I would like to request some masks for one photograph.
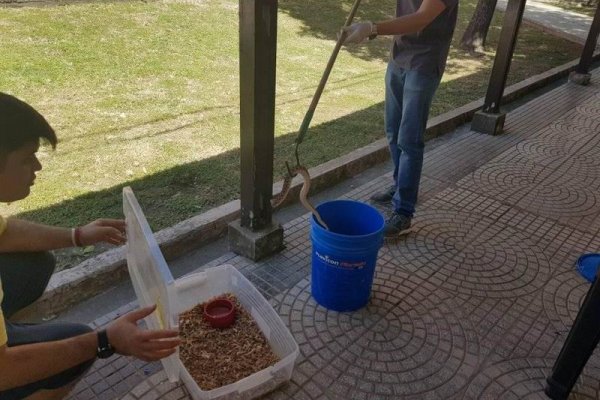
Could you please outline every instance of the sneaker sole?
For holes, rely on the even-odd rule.
[[[387,236],[384,236],[384,240],[391,239],[396,239],[407,235],[412,232],[413,232],[413,228],[412,227],[401,231],[395,234]]]
[[[392,201],[391,199],[386,201],[380,200],[370,199],[370,202],[374,204],[381,205],[389,205],[393,202]]]

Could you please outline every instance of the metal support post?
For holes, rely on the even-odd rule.
[[[527,0],[509,0],[507,6],[493,67],[484,104],[483,109],[475,114],[472,122],[471,129],[480,132],[494,135],[502,133],[504,122],[505,114],[500,112],[500,105],[511,63],[515,45],[525,6]]]
[[[567,399],[580,374],[589,358],[600,341],[600,299],[600,281],[598,273],[594,282],[588,292],[556,361],[553,367],[551,376],[547,380],[546,393],[552,400],[560,400]]]
[[[589,84],[591,77],[589,70],[592,62],[593,54],[597,44],[600,31],[600,3],[599,3],[596,10],[582,53],[579,63],[575,70],[569,75],[569,80],[580,85],[585,85]]]
[[[271,211],[270,200],[272,196],[273,171],[274,133],[275,88],[277,17],[277,0],[240,0],[240,89],[241,203],[241,225],[254,230],[261,229],[271,223]]]
[[[229,230],[230,245],[232,250],[255,260],[273,253],[282,247],[283,239],[283,232],[280,226],[272,223],[272,210],[270,202],[272,196],[273,174],[276,51],[278,0],[240,0],[239,24],[240,28],[240,103],[241,191],[240,195],[241,211],[241,218],[239,222],[231,224]]]

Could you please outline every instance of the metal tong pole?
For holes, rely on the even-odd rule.
[[[295,141],[296,145],[295,150],[296,165],[300,166],[298,151],[298,147],[302,142],[308,130],[311,121],[321,96],[340,49],[346,38],[346,33],[342,31],[339,36],[337,43],[330,57],[327,65],[324,71],[319,84],[304,118],[299,130],[299,134]],[[352,22],[360,4],[361,0],[356,0],[345,22],[344,27],[349,26]]]

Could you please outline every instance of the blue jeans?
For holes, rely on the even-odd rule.
[[[423,162],[424,144],[424,137],[430,108],[433,97],[440,81],[440,77],[436,74],[426,73],[414,70],[407,70],[397,67],[392,60],[388,65],[385,81],[386,85],[385,100],[385,129],[391,157],[394,164],[394,181],[396,185],[396,190],[392,200],[395,212],[401,214],[412,217],[415,211]]]

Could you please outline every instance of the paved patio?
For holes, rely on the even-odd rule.
[[[387,242],[380,252],[371,299],[367,307],[355,313],[335,313],[318,306],[310,296],[310,246],[308,214],[285,225],[286,250],[259,264],[229,253],[202,268],[228,263],[235,265],[271,301],[302,349],[291,381],[264,398],[277,399],[544,399],[544,383],[589,285],[575,270],[574,263],[579,254],[600,251],[600,104],[600,70],[595,70],[590,87],[566,84],[534,100],[508,114],[504,134],[495,138],[461,129],[446,139],[428,145],[419,206],[412,233],[402,239]],[[189,398],[183,385],[169,383],[159,363],[148,364],[121,356],[97,363],[72,394],[71,398],[182,399]],[[588,363],[572,397],[576,399],[600,399],[600,357],[596,353]],[[390,184],[389,174],[349,193],[348,198],[366,200],[370,194]],[[129,304],[94,322],[98,327],[136,306]]]

